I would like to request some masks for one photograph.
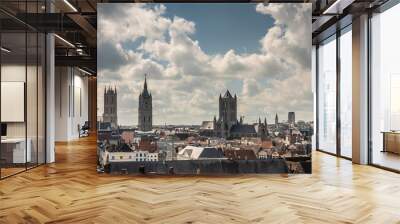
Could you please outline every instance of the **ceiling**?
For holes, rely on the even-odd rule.
[[[56,42],[56,65],[61,65],[78,66],[96,74],[96,55],[97,51],[96,46],[97,18],[96,3],[135,2],[127,0],[47,0],[48,4],[46,7],[46,0],[23,1],[13,0],[1,0],[0,5],[0,19],[2,31],[14,33],[27,29],[42,32],[53,32],[57,34]],[[303,2],[312,3],[313,16],[312,19],[313,43],[317,42],[325,36],[335,31],[333,27],[337,24],[339,20],[346,21],[346,18],[351,24],[351,17],[383,4],[386,0],[267,0],[262,2],[275,3],[299,3]],[[189,2],[261,2],[259,1],[233,0],[229,1],[217,0],[195,0]],[[140,1],[143,2],[183,2],[180,0],[171,0],[169,1]],[[343,21],[341,25],[347,24]]]

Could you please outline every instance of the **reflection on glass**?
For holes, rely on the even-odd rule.
[[[318,123],[319,133],[318,140],[319,145],[319,149],[332,153],[336,153],[336,43],[335,36],[334,36],[324,44],[319,46],[318,51],[318,76],[318,101],[319,119]]]
[[[340,107],[341,135],[341,155],[347,157],[352,158],[352,38],[351,27],[348,27],[340,37],[340,70],[341,68],[340,77]]]
[[[37,161],[39,165],[45,163],[45,72],[45,56],[46,58],[45,49],[45,35],[40,33],[39,32],[38,39],[38,75],[37,80],[38,84],[37,88],[38,92],[38,96],[37,99],[38,103],[37,107],[38,109],[37,113],[38,117],[38,124],[37,122],[38,127],[37,146],[38,152]]]
[[[395,139],[399,138],[400,133],[391,131],[399,131],[400,127],[400,112],[399,107],[400,85],[400,65],[398,57],[400,50],[400,33],[392,27],[397,27],[400,20],[400,3],[384,12],[373,16],[371,21],[372,41],[372,75],[371,86],[372,90],[371,95],[372,145],[372,163],[393,169],[400,170],[400,142]]]
[[[2,33],[1,38],[1,44],[7,48],[9,52],[2,51],[1,72],[1,121],[4,129],[2,134],[1,145],[1,156],[2,166],[1,173],[2,177],[8,176],[25,170],[26,162],[30,162],[31,156],[29,148],[26,141],[26,124],[24,114],[25,89],[26,85],[26,37],[25,33]]]
[[[30,160],[27,164],[27,168],[33,167],[37,165],[37,156],[38,158],[37,149],[37,79],[38,69],[37,65],[38,61],[37,53],[38,38],[37,33],[33,32],[28,32],[27,35],[27,71],[27,92],[26,97],[27,109],[27,136],[28,150],[30,147]]]

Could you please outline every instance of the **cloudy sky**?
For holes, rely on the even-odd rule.
[[[153,96],[153,124],[200,124],[204,120],[212,120],[213,116],[218,114],[218,97],[228,89],[238,96],[238,116],[243,115],[248,123],[255,122],[260,117],[267,117],[269,124],[273,121],[276,112],[281,120],[287,120],[287,111],[295,111],[297,120],[313,120],[313,98],[311,88],[311,4],[148,4],[128,3],[114,4],[98,4],[98,116],[103,114],[103,92],[106,85],[116,86],[118,90],[118,117],[120,125],[136,125],[138,118],[138,96],[143,87],[144,73],[148,73],[148,87]]]

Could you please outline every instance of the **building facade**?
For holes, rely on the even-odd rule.
[[[153,130],[152,129],[152,97],[151,93],[149,93],[147,86],[147,78],[145,74],[145,78],[144,87],[142,91],[139,96],[138,115],[138,127],[140,131],[145,131],[145,132]]]
[[[150,153],[146,151],[113,151],[111,152],[106,150],[103,154],[102,157],[102,165],[106,165],[112,162],[157,162],[158,160],[158,153]]]
[[[118,126],[117,104],[117,91],[115,87],[114,88],[114,89],[110,87],[105,87],[104,92],[104,107],[103,118],[103,122],[108,122],[110,123],[112,128],[117,128]]]

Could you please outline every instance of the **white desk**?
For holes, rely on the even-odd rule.
[[[27,138],[27,143],[26,152],[25,149],[25,138],[4,138],[6,139],[1,139],[1,144],[7,147],[12,147],[12,152],[13,150],[12,157],[12,162],[15,163],[20,163],[31,162],[31,146],[32,144],[31,139]]]

